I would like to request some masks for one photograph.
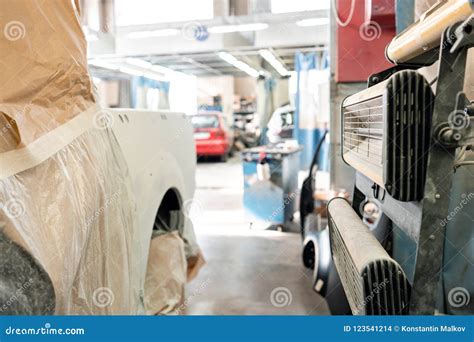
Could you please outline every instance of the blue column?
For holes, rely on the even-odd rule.
[[[396,30],[397,34],[401,32],[414,22],[414,0],[396,0]]]
[[[316,53],[305,54],[301,53],[296,53],[295,58],[295,67],[297,74],[297,90],[295,102],[295,123],[294,136],[298,143],[303,146],[303,150],[300,154],[300,169],[308,169],[310,165],[317,145],[324,131],[315,127],[304,127],[300,125],[302,112],[301,107],[301,98],[300,86],[302,74],[307,72],[312,69],[327,67],[327,60],[318,61]],[[323,146],[318,164],[324,168],[327,168],[327,162],[322,158],[327,155],[327,146]],[[304,115],[318,115],[318,113],[304,113]]]

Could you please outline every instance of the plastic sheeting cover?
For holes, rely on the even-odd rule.
[[[147,314],[162,314],[181,313],[176,310],[183,300],[183,296],[187,277],[187,267],[186,258],[184,252],[184,243],[177,232],[172,232],[152,238],[150,245],[150,250],[147,268],[145,284],[145,305]]]
[[[139,313],[142,308],[140,301],[140,291],[142,285],[134,271],[138,262],[146,262],[146,257],[140,255],[140,249],[134,246],[136,224],[132,215],[129,182],[120,152],[108,132],[91,129],[42,164],[0,181],[0,200],[4,204],[0,219],[6,223],[5,233],[31,253],[49,274],[54,286],[56,297],[56,314],[128,314]]]

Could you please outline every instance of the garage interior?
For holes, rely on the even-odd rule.
[[[109,138],[89,138],[92,151],[112,144],[96,167],[104,178],[92,197],[63,206],[84,213],[95,212],[84,227],[91,237],[69,237],[75,244],[63,249],[77,251],[102,239],[112,239],[90,247],[102,262],[85,255],[70,258],[54,246],[66,270],[75,261],[79,270],[63,278],[52,276],[54,262],[35,246],[53,239],[46,235],[36,242],[25,232],[35,216],[53,225],[64,221],[54,219],[67,214],[57,207],[30,216],[35,197],[21,175],[0,174],[1,208],[0,225],[9,239],[31,253],[51,279],[52,293],[42,309],[22,311],[19,299],[2,294],[3,313],[233,315],[379,315],[424,314],[472,315],[474,311],[474,162],[472,126],[474,111],[473,3],[468,0],[179,0],[75,0],[73,7],[78,11],[79,33],[64,31],[58,41],[52,33],[51,45],[76,33],[77,41],[65,46],[72,51],[84,41],[87,46],[87,71],[93,84],[90,95],[101,109],[93,118],[93,126]],[[32,39],[30,21],[12,9],[0,19],[5,28],[0,63],[0,69],[10,70],[2,93],[19,76],[10,69],[23,50],[14,45]],[[21,80],[16,96],[0,95],[0,112],[6,132],[17,127],[23,146],[34,145],[37,131],[26,134],[19,117],[9,113],[15,100],[27,93],[28,85]],[[153,212],[153,231],[144,238],[134,238],[132,226],[140,230],[155,196],[159,208]],[[45,168],[34,177],[63,178],[74,185],[70,174],[82,175],[76,168],[56,173]],[[87,192],[89,175],[79,186],[56,187],[67,194]],[[125,227],[118,239],[111,229],[94,233],[91,227],[116,225]],[[132,262],[134,244],[146,247],[144,255]],[[70,88],[77,91],[76,72],[66,72]],[[53,157],[56,165],[68,165],[74,157]],[[37,199],[61,203],[52,192]],[[13,281],[23,294],[29,291],[23,280]],[[46,108],[58,97],[54,93],[40,105]],[[142,271],[146,278],[134,281],[132,274]],[[167,194],[149,193],[166,185]],[[128,253],[108,254],[118,246]],[[102,274],[92,282],[86,272]],[[122,186],[130,176],[132,190]],[[47,64],[42,57],[32,68]],[[0,152],[9,163],[7,147]],[[68,65],[81,64],[75,56]],[[12,22],[20,32],[7,29]],[[121,148],[127,168],[122,169]],[[46,124],[48,132],[59,128]],[[15,200],[14,212],[7,206]]]
[[[206,261],[197,278],[187,284],[185,313],[192,315],[240,315],[329,314],[326,303],[311,289],[312,273],[301,262],[301,240],[298,223],[292,223],[289,229],[266,229],[270,224],[264,221],[258,223],[247,213],[243,203],[244,181],[241,153],[246,148],[261,145],[258,132],[274,111],[289,104],[289,111],[294,111],[296,89],[295,58],[316,63],[321,78],[314,84],[322,91],[308,93],[308,99],[324,103],[319,110],[328,112],[329,103],[329,2],[296,1],[293,5],[283,1],[198,1],[191,5],[189,1],[168,3],[165,10],[159,2],[145,1],[141,7],[130,1],[98,2],[99,8],[94,8],[94,1],[86,1],[84,14],[89,30],[89,61],[92,75],[97,79],[102,100],[107,99],[116,80],[133,77],[122,72],[140,73],[142,67],[164,72],[165,77],[174,72],[170,82],[169,103],[150,103],[148,98],[135,106],[150,109],[168,109],[192,115],[205,112],[221,112],[230,129],[236,123],[244,122],[243,128],[248,136],[237,140],[234,133],[235,147],[225,163],[220,156],[199,156],[196,171],[196,193],[187,210],[193,223],[199,245]],[[291,303],[274,306],[270,300],[272,291],[279,288],[286,289],[291,296]],[[115,21],[114,53],[106,53],[109,33],[99,29]],[[327,112],[318,119],[318,128],[324,129],[328,123]],[[120,96],[116,107],[134,107]],[[194,8],[184,12],[180,9],[185,4]],[[172,16],[179,18],[179,22],[168,22]],[[298,170],[292,177],[306,174]],[[236,66],[233,57],[244,65]],[[290,121],[286,130],[294,129]],[[108,108],[115,104],[104,103]]]

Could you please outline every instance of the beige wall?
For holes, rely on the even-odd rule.
[[[212,97],[219,95],[222,97],[223,114],[227,117],[231,119],[233,111],[234,87],[234,80],[233,76],[214,76],[210,77],[197,77],[197,90],[198,105],[205,104],[212,104]]]
[[[235,77],[234,80],[234,90],[235,94],[240,96],[243,97],[251,97],[256,96],[256,92],[257,82],[255,78],[249,77]]]

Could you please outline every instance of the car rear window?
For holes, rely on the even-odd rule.
[[[192,122],[193,126],[195,129],[200,128],[217,128],[219,127],[219,123],[218,118],[216,115],[196,115],[192,117]]]

